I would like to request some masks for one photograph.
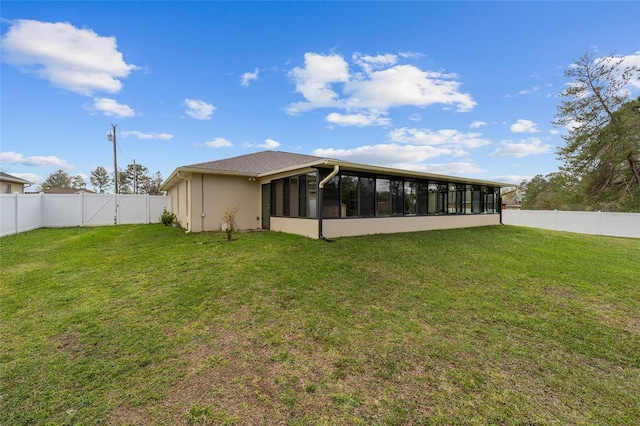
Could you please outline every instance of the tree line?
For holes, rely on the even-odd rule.
[[[159,171],[154,174],[150,174],[148,168],[134,161],[124,169],[118,169],[118,193],[127,194],[138,194],[161,195],[160,189],[163,179]],[[81,189],[86,188],[86,181],[79,175],[72,176],[60,169],[50,174],[40,185],[41,190],[57,188],[68,188]],[[91,171],[90,182],[95,191],[102,194],[111,191],[115,189],[114,173],[110,173],[102,166],[98,166]]]
[[[558,157],[564,164],[555,172],[545,175],[541,174],[522,182],[523,209],[536,209],[622,211],[640,211],[640,97],[631,100],[629,86],[640,81],[640,67],[633,65],[623,66],[623,59],[612,55],[597,59],[588,52],[565,71],[564,75],[572,80],[560,95],[561,100],[553,124],[566,129],[567,133],[562,136],[567,144],[557,151]]]

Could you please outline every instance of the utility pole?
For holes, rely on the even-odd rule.
[[[114,190],[115,204],[114,225],[117,225],[118,211],[118,170],[117,165],[116,144],[117,146],[116,129],[117,125],[112,123],[112,131],[108,135],[108,140],[113,142],[113,147],[114,169]]]
[[[133,178],[134,190],[134,194],[138,194],[139,193],[138,189],[137,178],[137,170],[136,166],[135,159],[133,159],[133,171],[134,175]]]
[[[113,147],[114,169],[114,193],[118,195],[118,175],[117,162],[116,147],[117,143],[116,134],[116,129],[117,125],[112,123],[112,131],[108,135],[108,140],[113,142]]]

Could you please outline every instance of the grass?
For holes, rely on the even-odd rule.
[[[41,229],[0,239],[0,425],[52,424],[183,425],[329,424],[376,425],[414,424],[543,425],[640,424],[640,241],[580,235],[506,226],[345,238],[329,243],[278,233],[244,233],[228,244],[223,233],[189,234],[159,224],[94,228]]]

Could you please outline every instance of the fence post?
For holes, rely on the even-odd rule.
[[[18,231],[18,221],[19,213],[18,215],[19,210],[18,205],[18,193],[14,193],[15,199],[14,214],[15,212],[14,225],[15,232],[17,235]]]

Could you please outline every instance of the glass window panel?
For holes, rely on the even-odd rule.
[[[418,181],[417,184],[417,189],[416,193],[417,201],[417,215],[425,215],[429,214],[428,209],[429,211],[429,186],[427,182]]]
[[[277,180],[272,182],[272,188],[271,186],[272,194],[272,204],[271,202],[272,215],[277,216],[282,216],[283,212],[283,180]]]
[[[428,182],[428,214],[431,215],[435,215],[439,213],[440,204],[439,189],[439,185],[434,182]]]
[[[339,182],[340,182],[340,176],[338,175],[332,178],[329,182],[325,183],[323,190],[323,217],[330,218],[335,218],[340,217],[341,206]]]
[[[299,217],[299,201],[298,199],[299,195],[298,182],[298,178],[299,177],[295,176],[290,178],[290,217]]]
[[[438,206],[438,214],[447,214],[448,202],[448,185],[445,183],[440,183],[442,184],[438,184],[439,193]]]
[[[282,180],[283,193],[282,212],[283,217],[290,217],[290,202],[291,204],[290,195],[291,190],[290,185],[290,178],[286,178]]]
[[[360,177],[359,182],[359,190],[360,200],[359,204],[360,210],[359,215],[363,217],[371,217],[375,216],[375,179],[371,177]]]
[[[313,218],[317,218],[317,176],[316,172],[312,172],[307,174],[307,185],[308,213],[308,217]]]
[[[298,177],[299,186],[298,184],[298,217],[308,217],[308,198],[307,177],[306,175],[302,175]]]
[[[400,216],[404,213],[403,204],[403,195],[404,183],[402,180],[398,180],[392,179],[390,182],[389,187],[391,207],[391,215],[396,216]]]
[[[376,178],[376,216],[390,216],[390,180],[386,179]]]
[[[447,210],[449,214],[453,214],[457,213],[457,201],[458,201],[456,184],[452,183],[448,183],[448,205]]]
[[[416,215],[417,207],[417,181],[404,181],[404,215]]]
[[[472,212],[472,185],[464,185],[464,203],[463,210],[461,213],[467,214],[471,214]]]
[[[342,175],[341,180],[341,187],[342,207],[345,211],[345,217],[353,217],[358,216],[359,212],[358,205],[358,177],[350,175]]]

